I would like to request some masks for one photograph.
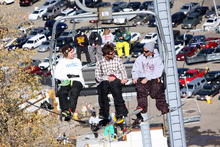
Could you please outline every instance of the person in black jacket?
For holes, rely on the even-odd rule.
[[[96,58],[95,55],[97,51],[98,57],[98,59],[101,59],[102,57],[102,51],[101,49],[102,39],[99,33],[97,32],[92,32],[89,37],[89,46],[90,44],[89,50],[89,54],[91,61],[90,67],[91,66],[95,66],[96,60]]]
[[[86,35],[82,33],[84,32],[80,31],[78,33],[74,38],[74,45],[76,46],[77,52],[77,58],[81,60],[81,52],[83,51],[85,53],[87,62],[89,64],[91,62],[88,51],[88,39]]]

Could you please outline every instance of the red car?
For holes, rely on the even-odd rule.
[[[176,60],[179,61],[183,61],[184,59],[184,55],[186,55],[188,57],[190,57],[196,54],[198,49],[196,48],[198,47],[184,47],[176,56]],[[185,54],[184,53],[185,51]]]

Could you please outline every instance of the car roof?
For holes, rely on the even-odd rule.
[[[69,8],[65,10],[60,13],[67,13],[74,10],[75,9]]]
[[[41,36],[46,36],[43,34],[38,34],[29,39],[30,40],[32,40]]]
[[[188,85],[195,84],[200,81],[204,79],[205,80],[207,80],[203,77],[198,77],[194,79],[187,84]]]

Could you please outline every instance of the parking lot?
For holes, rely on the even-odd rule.
[[[219,119],[220,111],[220,100],[218,100],[219,95],[217,94],[212,100],[212,104],[208,104],[207,102],[203,101],[199,101],[199,106],[201,110],[201,118],[200,122],[187,124],[185,126],[187,146],[194,147],[205,146],[210,147],[215,146],[219,146],[220,142],[220,124],[219,126],[220,118]],[[210,71],[215,70],[219,70],[219,63],[214,63],[212,62],[195,64],[191,65],[186,65],[185,61],[177,61],[177,65],[179,68],[186,67],[191,69],[196,68],[202,68],[209,67]],[[32,12],[33,12],[35,8],[40,7],[46,0],[42,0],[35,3],[31,6],[25,7],[20,7],[17,0],[13,5],[23,11],[25,15],[20,17],[25,17],[25,20],[27,20],[27,16]],[[154,27],[147,27],[147,25],[143,26],[131,27],[131,32],[139,32],[141,35],[140,41],[147,33],[156,32],[156,30]],[[171,14],[177,12],[183,4],[188,2],[192,2],[192,0],[175,0],[173,8],[171,10]],[[205,32],[198,32],[193,35],[204,35],[208,38],[209,37],[220,37],[220,34],[216,34],[215,31],[209,31]],[[49,52],[41,53],[35,49],[36,53],[33,59],[40,59],[42,62],[44,58],[49,57]],[[78,105],[82,105],[85,101],[90,102],[94,102],[95,97],[82,97],[82,102],[80,100]],[[79,27],[91,25],[96,27],[96,24],[87,22],[76,23],[76,28],[81,28]],[[36,27],[44,26],[45,21],[42,21],[42,19],[38,19],[40,20],[34,21]],[[130,101],[130,110],[134,109],[136,105],[136,101],[134,97],[131,103]],[[184,33],[189,30],[181,29],[181,24],[173,30],[180,30],[181,34],[185,34]],[[196,26],[197,29],[201,29],[202,25],[207,19],[203,15],[202,23]],[[209,7],[213,6],[212,1],[208,1],[204,1],[204,5]],[[68,26],[68,30],[72,29],[72,24],[67,21]],[[107,27],[110,25],[106,25],[99,23],[98,27]],[[0,12],[3,7],[10,7],[10,5],[5,6],[0,6]],[[203,0],[194,0],[202,4]],[[216,4],[220,6],[220,1],[216,0]],[[85,60],[85,56],[82,54],[82,60],[86,61]],[[149,112],[154,111],[154,108],[150,108]],[[152,107],[154,107],[154,102],[152,102]],[[140,0],[141,3],[146,0]],[[132,20],[129,24],[132,25]],[[135,61],[135,58],[130,59]],[[108,0],[102,0],[107,2]],[[162,121],[160,118],[158,121]],[[112,24],[111,26],[116,26]],[[191,105],[189,104],[188,108]],[[88,127],[87,130],[88,132]]]

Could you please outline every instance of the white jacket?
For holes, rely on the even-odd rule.
[[[77,81],[81,82],[84,87],[85,85],[85,84],[82,72],[82,66],[81,62],[78,58],[70,59],[62,58],[56,66],[55,73],[55,78],[62,81],[63,80],[70,80]],[[79,75],[79,77],[69,78],[68,79],[67,74]]]

